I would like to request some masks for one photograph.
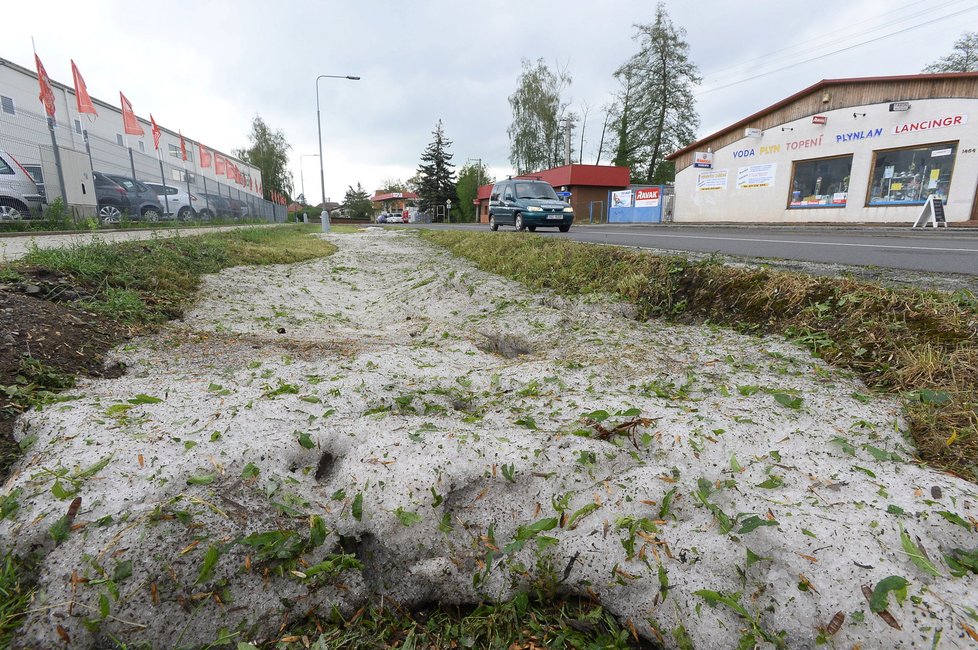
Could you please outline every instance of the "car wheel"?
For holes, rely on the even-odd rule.
[[[105,204],[99,208],[98,214],[101,221],[104,225],[119,223],[122,218],[122,212],[116,207],[109,204]]]
[[[198,214],[199,219],[202,221],[211,221],[214,217],[214,213],[209,209],[202,209]]]
[[[185,222],[193,221],[194,216],[194,211],[189,207],[184,207],[178,211],[178,220]]]
[[[517,231],[524,231],[525,227],[521,213],[516,213],[514,220],[514,226]]]
[[[559,226],[558,227],[559,231],[565,233],[569,231],[570,229],[570,225],[561,225]]]
[[[160,219],[160,212],[153,208],[147,208],[141,213],[143,218],[147,221],[157,223]]]
[[[490,231],[497,231],[498,229],[498,225],[495,220],[495,216],[491,215],[489,217],[489,223],[488,223]]]
[[[23,219],[24,213],[19,207],[8,201],[0,201],[0,221],[11,221]]]
[[[527,230],[528,230],[531,232],[535,232],[537,227],[535,226],[527,226]]]

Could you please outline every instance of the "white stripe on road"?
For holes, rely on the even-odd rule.
[[[825,242],[798,240],[778,240],[747,238],[706,236],[659,234],[655,233],[615,232],[603,232],[602,234],[647,237],[659,237],[664,238],[712,240],[729,242],[733,241],[738,242],[763,243],[794,244],[828,246],[857,247],[921,251],[978,253],[978,249],[951,248],[918,246],[905,246],[881,244],[870,244],[848,243]]]

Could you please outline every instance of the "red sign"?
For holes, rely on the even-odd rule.
[[[812,124],[819,124],[823,125],[827,123],[827,116],[821,115],[816,115],[812,117]]]
[[[659,194],[660,190],[656,187],[657,188],[637,189],[636,192],[635,198],[637,201],[646,200],[656,200],[659,198]]]

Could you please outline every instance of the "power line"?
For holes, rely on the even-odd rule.
[[[914,30],[978,9],[978,5],[940,17],[909,27],[824,54],[813,57],[764,72],[719,86],[698,91],[693,94],[699,96],[737,85],[779,72],[796,67],[800,65],[828,57],[906,32]]]

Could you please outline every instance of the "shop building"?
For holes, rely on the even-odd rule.
[[[948,223],[978,222],[978,72],[824,80],[666,157],[676,163],[675,222],[914,224],[931,195],[943,201]]]
[[[576,223],[607,223],[609,210],[609,192],[629,188],[629,167],[597,165],[572,164],[514,177],[542,180],[550,184],[557,192],[566,192],[570,194],[566,199],[574,209]],[[478,223],[488,223],[488,204],[492,184],[479,186],[476,200]]]

